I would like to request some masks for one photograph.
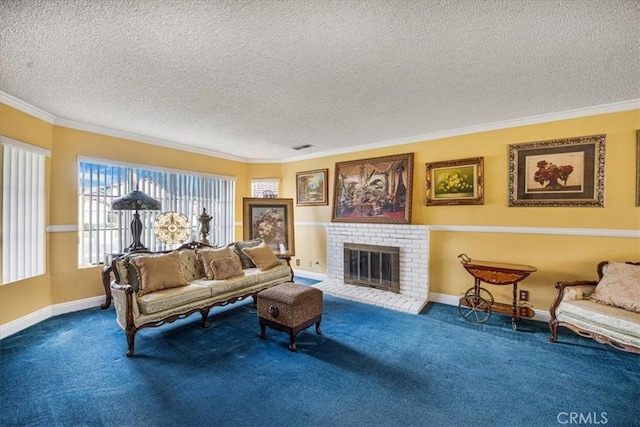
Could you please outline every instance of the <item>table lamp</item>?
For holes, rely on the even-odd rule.
[[[113,201],[111,206],[112,210],[135,210],[135,211],[131,225],[131,231],[133,239],[133,243],[129,247],[124,250],[125,252],[137,250],[143,250],[148,249],[141,243],[142,223],[138,211],[141,210],[161,210],[161,202],[152,198],[143,192],[138,190],[135,190],[126,195]]]

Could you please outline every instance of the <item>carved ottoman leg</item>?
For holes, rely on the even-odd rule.
[[[265,336],[265,325],[262,319],[261,317],[259,322],[261,331],[260,334],[258,335],[262,340]]]
[[[315,325],[316,332],[318,335],[322,335],[321,334],[320,326],[321,320],[318,320]]]
[[[296,350],[296,343],[295,345],[296,337],[297,333],[296,335],[292,330],[290,333],[289,331],[290,339],[290,343],[289,348],[290,350],[295,352]]]

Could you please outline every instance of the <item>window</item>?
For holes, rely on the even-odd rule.
[[[211,244],[225,244],[233,241],[234,223],[235,178],[209,175],[94,159],[80,158],[79,163],[79,182],[80,266],[88,266],[103,263],[107,254],[120,252],[132,242],[131,227],[134,211],[111,211],[111,205],[114,200],[136,189],[140,190],[155,199],[161,201],[162,211],[139,211],[140,218],[143,223],[142,243],[151,251],[171,249],[156,238],[153,229],[154,220],[161,212],[180,212],[188,217],[192,228],[191,235],[193,240],[200,240],[198,217],[204,208],[212,218],[208,237]]]
[[[45,156],[50,156],[50,151],[5,137],[0,137],[2,148],[3,177],[2,186],[2,233],[2,283],[4,284],[44,274],[45,270]]]
[[[279,179],[252,179],[251,184],[251,189],[252,197],[257,198],[278,198],[279,183]]]

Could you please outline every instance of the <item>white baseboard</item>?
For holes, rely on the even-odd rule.
[[[13,321],[0,325],[0,340],[14,334],[54,316],[100,306],[105,300],[105,296],[98,296],[80,300],[48,306]]]
[[[430,292],[429,295],[429,301],[432,302],[445,304],[449,305],[458,306],[460,297],[459,296]],[[550,313],[547,311],[534,309],[535,314],[533,320],[539,321],[543,322],[548,323],[550,319]]]
[[[327,278],[326,274],[319,273],[302,270],[293,269],[294,275],[295,276],[311,279],[316,280],[325,281]]]

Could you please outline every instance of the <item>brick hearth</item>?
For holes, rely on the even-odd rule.
[[[429,291],[428,272],[429,258],[429,231],[427,226],[415,225],[355,223],[332,223],[327,226],[327,281],[314,285],[328,294],[365,303],[372,304],[410,313],[419,313],[428,301]],[[400,293],[396,293],[344,283],[343,243],[361,244],[400,247]]]

